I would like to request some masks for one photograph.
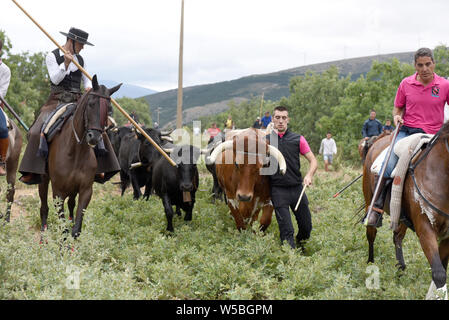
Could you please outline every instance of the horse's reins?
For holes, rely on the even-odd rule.
[[[432,204],[422,193],[417,183],[415,175],[415,170],[418,165],[424,160],[436,144],[436,142],[440,136],[441,135],[442,127],[429,142],[427,147],[424,153],[416,163],[412,164],[410,164],[409,169],[410,174],[414,183],[414,185],[418,193],[418,194],[425,202],[430,208],[439,214],[449,219],[449,214],[441,210]],[[449,146],[447,138],[445,141],[446,150],[447,149],[449,153]],[[413,159],[419,151],[419,149],[412,158]]]
[[[108,96],[100,94],[95,92],[89,91],[86,96],[91,95],[96,96],[100,98],[100,124],[103,128],[106,126],[107,116],[107,102],[110,102],[111,98]],[[82,139],[80,139],[74,127],[73,121],[74,117],[72,115],[71,124],[73,133],[78,144],[82,144],[85,138],[86,134],[86,132],[90,130],[94,130],[102,132],[104,131],[104,129],[95,127],[88,127],[88,122],[86,114],[86,107],[83,112],[84,126],[85,130],[86,129]]]

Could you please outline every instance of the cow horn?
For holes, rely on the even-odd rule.
[[[172,134],[174,130],[170,130],[172,131],[161,131],[161,135],[163,136],[167,136],[171,135],[171,132]]]
[[[269,145],[269,154],[273,156],[278,162],[280,170],[280,172],[283,176],[286,172],[287,168],[285,159],[282,154],[276,147]]]
[[[231,140],[224,142],[217,146],[212,153],[209,158],[209,162],[214,164],[218,156],[219,155],[224,151],[228,149],[233,148],[233,141]]]
[[[108,116],[109,121],[112,123],[113,127],[117,127],[117,124],[115,120],[110,116]]]
[[[170,154],[175,150],[173,148],[169,149],[162,148],[163,151],[169,154]]]
[[[174,142],[172,138],[167,136],[161,136],[161,140],[163,140],[173,143]]]

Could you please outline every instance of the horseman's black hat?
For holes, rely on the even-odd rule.
[[[75,28],[71,27],[73,28],[70,28],[69,33],[60,32],[60,33],[68,38],[80,43],[85,44],[92,46],[94,46],[94,45],[87,41],[88,37],[88,33],[80,29]]]

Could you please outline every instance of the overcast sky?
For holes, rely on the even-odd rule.
[[[364,56],[411,51],[423,46],[434,48],[438,44],[449,44],[449,1],[445,0],[384,0],[316,0],[312,1],[292,0],[185,0],[184,87],[231,80],[250,75],[268,73],[310,64]],[[89,39],[96,47],[86,46],[82,52],[90,75],[97,74],[100,80],[105,79],[137,85],[161,91],[177,88],[181,6],[181,0],[88,0],[66,1],[44,0],[16,0],[61,46],[66,40],[58,31],[67,32],[73,26],[89,32]],[[26,52],[47,52],[56,48],[11,0],[0,0],[0,29],[6,32],[12,43],[14,53]]]

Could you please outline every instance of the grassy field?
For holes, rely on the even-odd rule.
[[[57,219],[55,210],[51,206],[49,228],[45,235],[45,244],[39,244],[39,200],[36,187],[28,187],[19,182],[12,222],[8,225],[0,224],[0,299],[203,299],[270,299],[274,300],[331,299],[347,300],[402,299],[424,299],[431,281],[431,272],[415,234],[409,230],[404,241],[404,252],[407,268],[404,272],[397,271],[391,232],[387,218],[378,233],[375,252],[376,265],[367,265],[367,244],[364,228],[354,216],[356,209],[363,203],[360,181],[335,200],[331,196],[358,175],[360,170],[339,166],[336,172],[325,173],[321,168],[318,172],[313,186],[308,192],[314,228],[305,253],[280,245],[278,226],[275,218],[265,234],[257,233],[257,225],[251,230],[238,232],[226,205],[222,203],[213,204],[210,200],[211,176],[201,167],[201,181],[192,222],[187,222],[177,216],[174,220],[175,233],[170,235],[165,232],[166,222],[161,201],[155,195],[148,201],[133,201],[130,189],[122,199],[117,186],[110,183],[103,185],[95,184],[94,196],[86,212],[81,237],[76,241],[70,238],[63,244],[60,233],[70,222]],[[1,210],[5,208],[5,180],[1,184]],[[372,280],[373,270],[379,272],[378,282]],[[74,246],[74,251],[68,250],[66,246]]]

